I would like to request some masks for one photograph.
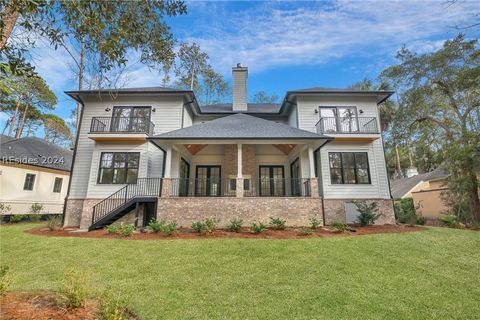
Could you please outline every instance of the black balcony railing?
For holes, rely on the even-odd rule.
[[[243,191],[244,197],[308,197],[311,195],[310,186],[310,179],[306,178],[292,179],[260,178],[244,178]],[[174,178],[172,180],[171,197],[236,197],[237,180],[234,178],[221,179],[217,178]]]
[[[154,125],[148,118],[144,117],[93,117],[91,122],[90,133],[145,133],[149,135],[154,135]]]
[[[335,134],[342,133],[367,133],[374,134],[379,133],[376,117],[322,117],[316,124],[317,133],[322,134],[326,134],[331,133]]]

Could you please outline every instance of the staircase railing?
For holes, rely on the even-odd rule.
[[[99,221],[112,212],[136,197],[159,197],[161,192],[162,178],[138,178],[136,184],[128,184],[100,202],[93,207],[92,225]]]

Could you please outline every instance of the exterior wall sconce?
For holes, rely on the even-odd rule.
[[[315,108],[314,113],[318,114],[318,112],[319,112],[317,108],[316,110]]]
[[[361,108],[359,111],[360,114],[363,114],[364,112]]]
[[[152,112],[156,112],[156,108],[152,108]]]
[[[107,107],[108,108],[105,108],[106,113],[107,112],[111,111],[111,109]]]

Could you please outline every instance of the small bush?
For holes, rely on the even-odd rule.
[[[302,228],[301,230],[301,234],[306,236],[308,235],[312,235],[314,232],[315,231],[311,228]]]
[[[313,217],[311,218],[310,219],[310,225],[311,229],[315,230],[316,229],[317,229],[323,225],[322,220],[318,219],[314,217]]]
[[[49,230],[54,231],[61,229],[61,227],[62,221],[60,216],[54,215],[50,215],[52,216],[48,216],[47,221],[47,228],[49,228]]]
[[[263,222],[253,222],[251,228],[253,233],[257,233],[255,234],[261,233],[267,230],[267,225],[262,223]]]
[[[239,218],[234,218],[236,219],[231,220],[230,223],[227,228],[228,228],[229,231],[236,232],[240,232],[243,224],[243,220]]]
[[[99,320],[126,320],[130,319],[130,313],[127,308],[127,302],[117,294],[116,296],[110,293],[105,293],[100,297],[99,312]]]
[[[357,216],[357,220],[356,222],[363,226],[374,224],[375,221],[382,215],[378,213],[378,206],[377,202],[373,202],[369,204],[367,204],[367,202],[363,200],[356,200],[352,202],[357,206],[357,209],[360,214]]]
[[[164,224],[161,229],[161,232],[169,236],[174,234],[175,233],[176,233],[178,226],[176,221],[173,221],[167,224]]]
[[[157,233],[161,231],[163,226],[164,226],[164,222],[162,221],[158,221],[154,219],[152,219],[148,224],[147,229],[152,232]]]
[[[60,299],[59,304],[68,309],[75,309],[83,307],[85,303],[87,296],[86,290],[83,285],[84,281],[73,269],[71,269],[65,273],[64,279],[59,294]]]
[[[218,220],[213,218],[208,218],[204,221],[201,221],[192,223],[192,226],[191,226],[194,231],[199,233],[203,235],[211,233],[215,231],[217,227]]]
[[[451,215],[444,215],[439,217],[438,220],[445,226],[446,226],[450,228],[456,228],[458,225],[458,219],[455,215]]]
[[[12,208],[8,205],[4,203],[1,203],[0,201],[0,215],[5,215],[9,213],[11,209]]]
[[[331,225],[331,227],[339,231],[344,232],[350,229],[349,228],[344,222],[340,221],[336,220],[338,221],[334,221]]]
[[[21,215],[17,214],[18,215],[11,215],[9,219],[9,222],[12,223],[18,223],[22,221],[23,219],[24,221],[25,215]]]
[[[109,225],[104,228],[107,232],[107,234],[111,235],[119,233],[118,232],[118,227],[114,225]]]
[[[1,265],[3,266],[0,266],[0,296],[3,296],[9,289],[11,283],[11,279],[9,275],[9,267],[5,265]]]
[[[283,220],[277,217],[277,218],[270,217],[270,227],[271,225],[274,229],[281,230],[285,230],[286,228],[286,220]]]
[[[136,229],[134,224],[124,224],[122,223],[118,228],[118,233],[124,237],[128,237],[132,235]]]
[[[30,213],[29,217],[30,221],[35,222],[41,221],[40,220],[40,213],[43,209],[43,205],[38,203],[35,203],[31,205],[30,209]]]
[[[419,225],[425,225],[426,223],[426,221],[425,217],[421,216],[422,215],[417,215],[416,220],[416,224]]]
[[[411,198],[407,198],[396,201],[394,205],[395,207],[396,220],[400,223],[407,224],[414,224],[416,220],[416,214],[414,206],[413,199]]]

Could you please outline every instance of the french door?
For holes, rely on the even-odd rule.
[[[195,192],[195,196],[199,196],[210,197],[220,196],[221,192],[221,170],[220,166],[196,166]]]
[[[150,115],[151,107],[114,107],[112,120],[111,131],[116,132],[149,132]]]
[[[300,167],[299,158],[298,158],[292,162],[290,166],[291,180],[291,188],[292,196],[300,196],[301,194],[301,188],[300,171]]]
[[[190,165],[187,161],[182,158],[181,157],[179,180],[179,196],[183,197],[188,196],[189,190],[189,185],[190,169]]]
[[[285,193],[284,166],[260,166],[260,196],[271,196],[269,197],[278,196],[280,197],[285,196]]]

